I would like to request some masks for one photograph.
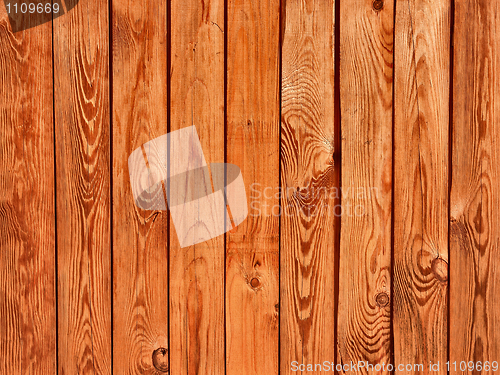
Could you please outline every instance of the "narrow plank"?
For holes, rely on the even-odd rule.
[[[113,374],[157,374],[169,367],[168,317],[168,213],[164,210],[145,210],[138,207],[132,195],[128,159],[134,150],[139,149],[147,142],[167,133],[167,1],[148,0],[140,3],[123,0],[116,0],[112,2],[113,74],[112,100],[113,166],[113,303]]]
[[[440,369],[432,374],[445,374],[447,370],[444,364],[447,360],[448,272],[449,143],[450,39],[451,2],[447,0],[429,2],[417,0],[397,3],[396,7],[394,107],[395,124],[394,149],[394,317],[393,321],[394,339],[394,358],[396,364],[416,364],[424,367],[414,367],[405,373],[429,373],[429,363],[441,363]]]
[[[111,374],[111,281],[110,242],[110,171],[109,52],[107,0],[91,0],[82,3],[70,12],[54,20],[54,73],[57,192],[58,264],[59,374]]]
[[[498,126],[500,118],[500,103],[497,99],[500,94],[500,79],[497,73],[500,66],[500,4],[481,0],[455,1],[453,89],[452,178],[450,224],[450,349],[450,361],[457,364],[450,367],[450,373],[497,373],[491,366],[491,362],[500,359],[500,303],[498,297],[500,290],[500,279],[497,260],[499,255],[500,191],[498,187],[500,179],[500,155],[499,151],[500,133]],[[483,367],[482,372],[476,367],[473,372],[461,361],[489,362],[490,368]]]
[[[171,7],[171,131],[175,131],[194,125],[198,134],[206,163],[224,162],[224,0],[172,0]],[[178,236],[182,236],[180,228],[176,228],[172,219],[170,225],[170,300],[171,374],[224,374],[224,236],[218,236],[210,240],[182,248]],[[205,234],[204,221],[190,223],[189,236],[196,237]],[[186,191],[196,191],[203,181],[190,180],[186,186]],[[200,212],[206,208],[198,200],[193,210]],[[174,156],[171,162],[173,166],[182,161]],[[221,206],[214,209],[220,214],[225,207]],[[204,180],[210,187],[210,180]]]
[[[53,140],[52,59],[52,25],[48,23],[13,34],[4,5],[0,9],[0,246],[0,374],[36,374],[43,375],[56,373],[55,231],[54,164]]]
[[[390,278],[391,256],[392,119],[393,21],[394,4],[392,0],[383,1],[349,0],[340,3],[340,83],[342,151],[342,206],[340,255],[338,331],[339,356],[337,362],[345,363],[364,361],[372,365],[389,363],[391,326],[390,318],[391,302],[391,282]],[[357,370],[364,373],[389,373],[386,367],[380,371],[363,368]],[[355,373],[350,367],[346,373]]]
[[[280,5],[278,0],[235,1],[228,0],[227,69],[227,115],[226,162],[237,165],[241,170],[245,185],[249,209],[247,220],[226,235],[226,362],[228,375],[241,374],[277,374],[279,370],[279,245],[279,199],[276,195],[279,188],[279,33],[279,19]]]
[[[335,337],[335,303],[336,265],[335,258],[338,253],[337,231],[340,223],[335,214],[339,184],[339,176],[335,162],[336,152],[335,148],[334,67],[334,1],[310,1],[295,0],[286,2],[282,55],[281,178],[283,215],[281,219],[281,250],[280,254],[281,274],[281,318],[280,322],[281,374],[295,373],[299,364],[322,363],[326,360],[334,361],[336,348]],[[316,373],[313,371],[304,371],[301,373]]]

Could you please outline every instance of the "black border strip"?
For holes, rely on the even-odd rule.
[[[339,191],[342,189],[342,141],[340,85],[340,0],[335,0],[334,8],[335,13],[334,26],[334,100],[335,119],[334,130],[334,164],[336,171],[336,183],[338,183]],[[335,278],[334,295],[334,304],[335,308],[334,321],[334,340],[335,344],[334,357],[334,363],[339,363],[338,358],[339,347],[338,346],[338,316],[339,306],[340,284],[340,257],[341,235],[341,229],[342,217],[335,217],[335,243],[336,251],[334,267]],[[341,205],[343,200],[339,197],[334,205]],[[337,369],[334,373],[338,374]]]
[[[110,189],[110,238],[110,257],[111,275],[110,290],[111,294],[110,298],[111,308],[110,310],[111,314],[111,372],[114,373],[114,240],[113,195],[113,189],[114,185],[113,172],[114,153],[113,148],[114,141],[113,140],[113,64],[113,23],[112,0],[108,0],[108,60],[109,85],[108,89],[109,97],[109,141],[110,153],[109,157]]]
[[[166,39],[167,73],[166,81],[167,89],[167,133],[171,133],[171,65],[171,54],[172,30],[171,26],[172,22],[171,11],[171,1],[167,0],[166,7],[166,19],[167,35]],[[171,303],[170,292],[170,262],[171,240],[170,210],[167,204],[167,285],[167,296],[168,300],[167,307],[167,326],[168,354],[168,363],[170,372],[171,374],[171,342],[170,319],[170,307]],[[170,183],[167,183],[166,190],[167,197],[170,197]],[[170,144],[169,142],[167,155],[170,157]],[[170,175],[170,162],[168,162],[168,175]]]
[[[451,307],[450,303],[451,299],[450,289],[451,281],[451,268],[450,266],[452,262],[451,249],[451,233],[450,229],[451,211],[451,198],[453,174],[453,107],[454,92],[453,88],[454,84],[453,80],[454,74],[454,42],[455,20],[455,0],[450,0],[450,51],[449,82],[449,121],[448,144],[449,149],[448,152],[449,163],[448,180],[448,274],[447,297],[447,357],[448,361],[451,361],[450,354],[450,342],[451,336],[450,332],[451,328],[450,321]],[[449,368],[446,373],[450,373]]]
[[[57,159],[56,136],[56,121],[55,98],[55,70],[54,37],[54,15],[52,11],[51,31],[52,35],[52,43],[51,47],[52,51],[52,99],[53,101],[52,106],[53,138],[53,149],[54,197],[54,233],[55,237],[54,246],[55,280],[55,311],[56,325],[55,329],[56,339],[56,373],[59,373],[59,297],[58,288],[59,280],[58,257],[58,227],[57,194]],[[53,0],[51,2],[53,7]]]
[[[228,78],[227,74],[228,66],[228,0],[224,0],[224,78],[224,132],[224,163],[228,163],[227,157],[228,127],[227,100]],[[224,271],[223,294],[224,302],[223,300],[224,307],[223,311],[224,327],[224,374],[227,374],[227,308],[226,304],[227,298],[227,291],[226,287],[227,281],[227,231],[224,232]],[[226,166],[224,169],[224,186],[226,186],[227,175]],[[225,216],[227,210],[224,210]],[[226,223],[226,217],[223,222]]]
[[[394,326],[394,309],[395,295],[394,290],[395,248],[395,161],[394,157],[395,153],[395,95],[396,61],[395,49],[396,41],[396,29],[397,7],[397,0],[394,0],[393,17],[393,47],[392,54],[393,58],[392,73],[392,116],[391,139],[391,157],[392,161],[391,170],[391,251],[390,274],[390,357],[390,363],[395,367],[395,349]],[[392,373],[397,372],[393,369]]]
[[[279,101],[278,124],[279,128],[278,159],[278,181],[279,191],[282,191],[282,155],[281,151],[282,139],[282,88],[283,44],[286,25],[286,0],[279,0],[279,29],[278,52],[278,83]],[[281,271],[282,225],[281,214],[277,217],[279,222],[278,229],[278,304],[279,308],[278,313],[278,354],[277,373],[281,375],[281,323],[282,319],[281,284]],[[280,212],[284,212],[281,206]],[[281,205],[281,201],[277,204]]]

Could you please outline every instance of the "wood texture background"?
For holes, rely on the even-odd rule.
[[[500,361],[500,248],[500,131],[497,124],[500,119],[500,4],[484,0],[151,0],[136,2],[127,0],[65,0],[66,14],[27,30],[13,32],[5,7],[0,5],[0,374],[205,374],[252,375],[334,373],[314,366],[324,361],[340,365],[336,373],[418,374],[493,373],[493,368],[471,369],[468,362]],[[181,249],[169,211],[148,211],[136,207],[130,186],[128,156],[150,139],[193,125],[197,127],[207,163],[234,163],[242,170],[250,213],[241,225],[207,242]],[[293,361],[313,366],[294,372]],[[374,368],[351,368],[360,361],[369,362]],[[406,366],[402,371],[390,370],[387,364]],[[458,363],[448,370],[446,361]]]

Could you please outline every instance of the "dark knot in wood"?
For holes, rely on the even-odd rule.
[[[382,308],[383,307],[385,307],[389,302],[389,295],[385,292],[380,292],[382,293],[378,293],[375,298],[377,305]]]
[[[443,259],[439,257],[433,260],[431,265],[432,269],[433,272],[436,278],[437,279],[442,282],[447,282],[448,278],[448,263]]]
[[[155,369],[163,373],[167,373],[169,372],[168,351],[167,349],[160,347],[153,352],[152,358]]]
[[[252,278],[250,282],[250,286],[251,284],[252,288],[256,288],[259,287],[260,283],[259,279],[257,278]]]
[[[372,4],[374,10],[378,12],[379,11],[383,9],[384,4],[383,0],[374,0]]]

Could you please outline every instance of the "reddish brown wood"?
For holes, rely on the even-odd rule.
[[[52,25],[47,23],[35,28],[13,33],[5,9],[2,4],[0,8],[0,374],[32,374],[43,375],[56,373],[56,348],[55,237],[54,156],[52,69]]]
[[[444,364],[447,360],[448,308],[448,220],[449,198],[449,131],[451,2],[447,0],[430,2],[417,0],[396,3],[394,130],[394,161],[395,165],[394,188],[394,355],[395,363],[425,365],[424,370],[412,367],[407,373],[429,373],[428,362]],[[431,373],[446,374],[446,368],[443,364],[439,370]]]
[[[280,366],[282,374],[292,373],[290,363],[321,363],[326,360],[334,361],[336,346],[335,340],[336,306],[335,302],[336,266],[335,258],[338,254],[337,234],[339,221],[335,211],[338,200],[335,193],[339,183],[334,157],[340,151],[335,149],[334,67],[334,1],[313,1],[309,3],[294,1],[286,1],[282,54],[281,164],[282,210],[281,223],[281,248],[280,257],[281,273]]]
[[[122,0],[113,0],[112,5],[113,67],[113,121],[112,125],[113,143],[113,273],[114,288],[113,323],[113,374],[157,374],[153,361],[153,352],[160,348],[169,349],[168,325],[168,226],[169,216],[167,211],[149,211],[138,208],[132,195],[128,161],[130,154],[147,142],[167,132],[167,6],[165,1],[147,1],[139,3]]]
[[[171,49],[172,62],[171,69],[171,132],[194,125],[200,140],[206,163],[224,162],[224,2],[220,0],[210,0],[203,2],[196,0],[172,0],[171,5]],[[172,374],[224,374],[224,236],[220,235],[205,242],[182,248],[178,238],[179,231],[170,220],[170,320],[171,368]],[[190,235],[195,237],[205,232],[204,222],[195,222],[189,229]],[[205,181],[190,180],[186,187],[186,191],[193,191]],[[222,215],[223,206],[214,208],[215,213]],[[208,209],[198,203],[194,211]],[[175,164],[180,161],[173,158],[171,162]]]
[[[270,188],[274,194],[279,186],[279,11],[279,0],[264,0],[248,1],[228,0],[227,69],[227,118],[226,151],[227,162],[240,166],[245,184],[249,208],[248,219],[227,235],[226,254],[226,362],[228,375],[278,374],[279,369],[278,359],[279,291],[279,219],[276,213],[279,208],[279,200],[275,195],[264,197],[263,189]],[[253,288],[250,282],[254,278],[259,279],[259,287]]]
[[[498,324],[500,317],[498,259],[499,255],[500,191],[498,185],[500,178],[500,135],[498,124],[500,119],[499,96],[500,80],[497,72],[500,65],[500,35],[499,24],[500,4],[481,0],[455,1],[455,12],[453,72],[452,183],[450,203],[450,318],[449,354],[451,363],[457,361],[457,368],[451,366],[450,373],[470,374],[477,370],[477,362],[489,362],[490,369],[483,368],[481,373],[496,373],[492,366],[493,361],[498,361],[500,354],[500,332]],[[473,370],[468,367],[469,360],[475,364]]]
[[[383,363],[388,364],[391,358],[391,254],[392,130],[392,106],[394,1],[385,1],[381,4],[367,0],[348,0],[340,3],[340,80],[342,159],[342,204],[343,208],[341,228],[338,327],[339,363],[365,361],[374,366]],[[389,373],[386,368],[377,372]],[[350,369],[346,373],[356,373]]]

